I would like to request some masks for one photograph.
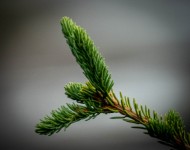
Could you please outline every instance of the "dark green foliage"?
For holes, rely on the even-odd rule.
[[[40,134],[48,135],[52,135],[53,133],[58,132],[63,128],[65,128],[65,129],[71,125],[73,123],[79,121],[83,119],[89,119],[94,117],[98,115],[98,114],[95,110],[90,107],[90,110],[86,107],[74,104],[67,104],[67,107],[63,106],[57,110],[55,110],[51,112],[51,116],[46,116],[40,123],[36,125],[36,129],[35,131]]]
[[[81,67],[85,76],[86,76],[88,80],[85,84],[77,83],[70,83],[65,86],[65,94],[71,99],[82,105],[74,104],[67,104],[67,107],[63,106],[57,110],[51,112],[51,116],[46,116],[44,119],[40,120],[40,123],[36,125],[36,132],[40,134],[51,135],[56,132],[58,132],[63,128],[65,129],[71,125],[71,124],[84,119],[88,120],[95,117],[101,113],[120,113],[121,116],[113,117],[110,119],[121,119],[127,122],[133,123],[137,125],[132,127],[135,128],[146,130],[146,134],[147,134],[160,140],[160,143],[170,146],[177,149],[183,149],[190,150],[190,133],[185,130],[184,124],[179,114],[172,110],[167,113],[163,116],[154,111],[150,111],[150,109],[146,106],[138,105],[134,98],[131,104],[131,100],[129,98],[124,96],[120,92],[120,100],[116,97],[113,91],[113,82],[106,66],[103,58],[98,51],[93,42],[88,35],[85,30],[75,24],[71,19],[67,17],[62,17],[61,24],[63,33],[72,52],[75,57],[77,62]]]

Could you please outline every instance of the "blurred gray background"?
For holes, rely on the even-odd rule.
[[[117,114],[107,115],[100,115],[95,119],[87,122],[83,121],[74,124],[67,129],[66,132],[62,131],[49,137],[45,136],[39,135],[34,132],[35,126],[42,118],[53,110],[71,101],[64,95],[64,85],[71,81],[76,82],[85,82],[86,80],[82,73],[82,71],[71,54],[69,49],[61,32],[60,21],[61,17],[66,16],[70,17],[79,25],[85,28],[105,58],[107,64],[112,77],[115,82],[114,89],[118,96],[119,91],[131,98],[135,97],[139,104],[145,105],[161,114],[163,114],[170,109],[176,109],[182,116],[188,129],[190,128],[189,110],[190,84],[190,1],[166,0],[155,1],[149,0],[140,1],[134,0],[98,0],[94,1],[90,0],[32,0],[24,0],[10,1],[0,2],[0,84],[0,133],[1,131],[0,149],[5,150],[31,150],[35,149],[46,150],[68,150],[79,149],[88,150],[101,149],[110,150],[161,149],[166,150],[170,148],[159,144],[156,139],[152,139],[147,135],[143,134],[144,131],[131,128],[132,124],[126,123],[121,120],[114,120],[108,119],[112,116],[117,116]]]

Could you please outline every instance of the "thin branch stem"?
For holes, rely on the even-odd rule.
[[[127,106],[125,106],[124,110],[122,106],[119,102],[119,101],[115,95],[113,91],[111,91],[111,93],[109,95],[109,99],[111,99],[114,104],[115,105],[109,105],[104,107],[104,109],[113,110],[114,110],[114,112],[118,111],[120,114],[124,115],[124,116],[136,121],[136,123],[138,123],[146,127],[149,123],[150,118],[146,117],[147,116],[142,117],[141,115],[141,117],[129,107]],[[183,149],[190,150],[190,145],[188,144],[182,144],[184,143],[181,139],[180,137],[175,137],[174,143],[170,143],[178,147]],[[165,138],[157,137],[155,138],[157,138],[164,141],[166,140]]]

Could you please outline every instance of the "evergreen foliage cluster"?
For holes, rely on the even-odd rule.
[[[98,115],[102,113],[118,113],[121,115],[117,117],[113,117],[110,119],[121,119],[127,122],[133,123],[137,125],[132,128],[139,128],[147,131],[145,133],[160,140],[160,142],[176,149],[184,149],[190,150],[190,133],[186,131],[185,126],[179,114],[173,110],[168,111],[164,116],[160,115],[153,110],[152,112],[147,106],[138,105],[135,99],[131,101],[128,97],[124,96],[120,92],[120,96],[121,97],[117,98],[112,88],[114,84],[110,74],[103,58],[97,48],[84,29],[74,23],[71,19],[67,17],[63,17],[61,20],[62,31],[70,48],[72,53],[76,59],[76,61],[82,69],[84,74],[88,80],[85,84],[79,83],[68,83],[65,87],[65,93],[68,97],[77,103],[67,104],[67,106],[61,106],[59,109],[52,111],[51,115],[45,117],[36,125],[36,129],[35,131],[39,134],[47,135],[51,135],[56,132],[59,132],[62,128],[67,129],[71,124],[81,120],[88,120],[94,118]]]

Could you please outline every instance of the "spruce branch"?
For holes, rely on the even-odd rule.
[[[151,136],[160,140],[160,143],[167,145],[176,149],[190,150],[190,134],[185,128],[183,121],[178,112],[172,110],[168,111],[165,115],[159,115],[155,110],[151,110],[146,106],[138,105],[135,99],[132,100],[125,96],[124,97],[120,91],[120,96],[121,97],[117,98],[112,88],[114,83],[109,72],[104,60],[100,53],[84,29],[74,23],[71,19],[67,17],[63,17],[61,20],[62,31],[70,48],[72,53],[76,59],[76,61],[82,69],[84,74],[89,81],[84,84],[80,83],[76,83],[70,82],[65,87],[65,93],[68,97],[76,102],[72,104],[67,104],[67,106],[62,106],[57,110],[52,111],[51,116],[47,116],[38,123],[35,130],[38,134],[51,135],[56,132],[59,132],[62,128],[67,129],[71,124],[81,120],[88,120],[94,118],[98,115],[102,113],[119,113],[120,116],[113,117],[110,119],[121,119],[124,121],[135,124],[137,125],[132,127],[142,129],[147,131],[145,133]],[[75,103],[81,103],[79,105]]]

